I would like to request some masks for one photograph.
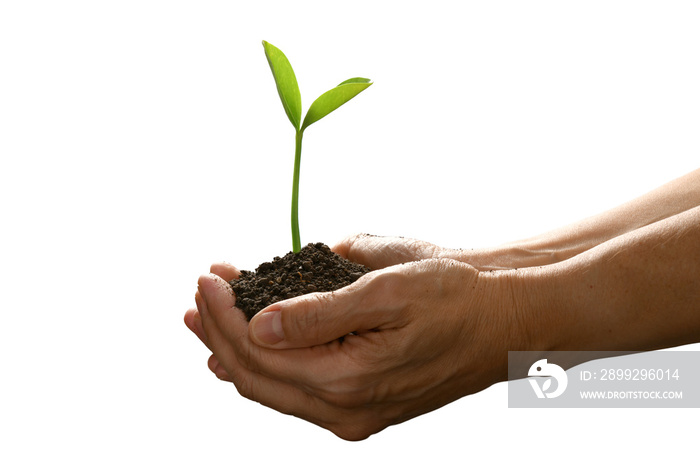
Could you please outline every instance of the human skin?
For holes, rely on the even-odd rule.
[[[226,282],[239,274],[235,267],[224,264],[212,265],[211,274],[202,276],[195,297],[198,310],[188,310],[184,320],[213,353],[208,366],[219,378],[233,382],[242,395],[272,408],[308,420],[348,440],[357,440],[507,379],[507,351],[596,350],[644,351],[700,341],[700,230],[700,171],[696,171],[635,201],[581,223],[541,237],[505,246],[501,256],[493,252],[448,250],[419,241],[361,235],[346,240],[335,247],[336,252],[375,270],[352,285],[332,293],[315,293],[273,304],[246,323]]]
[[[458,250],[442,248],[424,241],[379,237],[371,241],[365,238],[361,248],[352,248],[355,237],[347,239],[336,247],[341,255],[348,256],[354,261],[364,263],[383,262],[388,254],[405,261],[429,258],[451,258],[466,262],[480,270],[511,269],[547,265],[570,258],[613,238],[685,211],[700,204],[700,170],[695,170],[631,201],[589,218],[538,236],[501,245],[496,247],[471,250]]]

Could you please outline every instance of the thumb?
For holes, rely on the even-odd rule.
[[[308,347],[325,344],[359,330],[374,328],[372,313],[364,306],[358,306],[366,292],[356,281],[354,284],[334,292],[320,293],[313,293],[275,303],[262,310],[251,319],[249,326],[249,334],[252,341],[261,346],[278,349]]]

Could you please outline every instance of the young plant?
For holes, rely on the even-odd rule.
[[[302,122],[301,117],[301,97],[295,74],[289,61],[283,52],[268,42],[263,41],[264,50],[274,78],[279,95],[286,113],[296,132],[295,157],[293,180],[292,207],[291,216],[293,252],[298,253],[301,249],[298,214],[299,180],[303,133],[307,127],[321,119],[341,106],[371,85],[371,80],[364,78],[352,78],[342,82],[336,87],[319,96],[310,106]]]

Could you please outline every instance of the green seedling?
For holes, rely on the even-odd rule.
[[[289,61],[283,52],[268,42],[263,41],[264,50],[274,78],[279,95],[286,113],[296,132],[295,145],[295,158],[293,180],[292,207],[291,216],[293,252],[298,253],[301,249],[298,214],[299,180],[303,133],[307,127],[326,116],[353,98],[372,84],[371,80],[364,78],[352,78],[342,82],[336,87],[319,96],[311,105],[302,121],[301,97],[295,74]]]

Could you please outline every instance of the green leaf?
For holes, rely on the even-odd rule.
[[[313,102],[306,115],[301,128],[302,131],[309,126],[332,112],[353,98],[372,84],[371,80],[364,78],[352,78],[343,82],[336,87],[324,93]]]
[[[366,78],[357,77],[355,78],[351,78],[339,84],[339,86],[342,85],[352,83],[367,83],[371,84],[371,80]]]
[[[282,51],[266,41],[263,41],[264,50],[276,84],[279,95],[286,113],[293,126],[298,130],[301,120],[301,97],[294,71],[289,61]]]

